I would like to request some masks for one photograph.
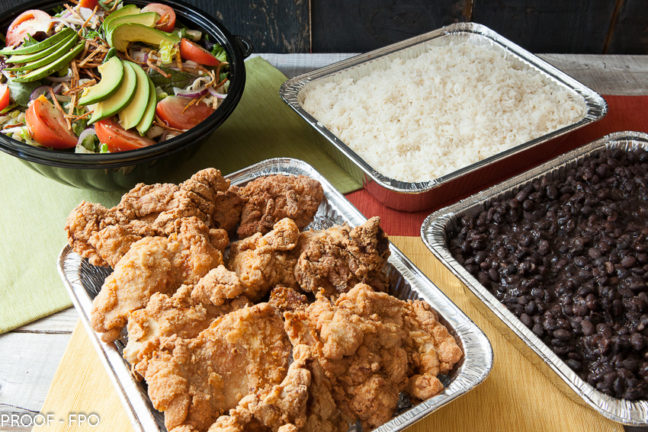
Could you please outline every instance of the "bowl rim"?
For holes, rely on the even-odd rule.
[[[246,77],[244,59],[249,53],[249,49],[241,46],[247,42],[238,36],[233,35],[220,21],[198,7],[188,4],[181,0],[159,0],[163,3],[173,7],[179,19],[198,28],[223,45],[227,52],[230,62],[231,80],[227,98],[207,119],[185,132],[171,139],[140,149],[114,153],[94,154],[74,153],[31,146],[8,137],[0,133],[0,150],[11,155],[24,160],[50,166],[73,168],[100,169],[126,166],[149,161],[174,153],[192,146],[223,123],[232,112],[241,98],[245,85]],[[0,24],[0,28],[4,29],[19,14],[29,9],[42,9],[49,11],[62,1],[48,0],[32,0],[14,7],[6,12]],[[128,0],[128,3],[143,5],[149,2],[141,0]]]

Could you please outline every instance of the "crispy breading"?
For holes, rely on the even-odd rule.
[[[210,168],[199,172],[180,185],[170,184],[158,184],[148,185],[140,183],[123,196],[119,204],[109,209],[99,204],[83,202],[73,210],[67,219],[66,228],[69,244],[75,251],[95,265],[108,265],[114,268],[119,260],[135,242],[145,237],[156,236],[167,236],[173,233],[177,226],[174,221],[183,218],[196,216],[210,228],[220,228],[231,231],[239,223],[242,200],[238,195],[238,188],[229,186],[229,181],[223,178],[218,170]],[[219,237],[228,238],[224,231]],[[221,249],[227,247],[228,239]]]
[[[308,305],[309,302],[307,297],[296,290],[292,288],[278,285],[270,291],[269,303],[282,312],[291,311],[304,308]]]
[[[379,217],[373,217],[363,224],[352,229],[346,225],[333,227],[323,231],[309,233],[306,241],[300,246],[303,250],[299,257],[294,273],[298,283],[302,290],[309,292],[316,293],[322,289],[327,296],[336,295],[347,291],[358,283],[366,283],[377,289],[383,290],[387,285],[383,271],[390,253],[388,240],[380,225]]]
[[[241,215],[241,222],[237,232],[241,239],[257,233],[265,234],[273,228],[274,224],[286,217],[292,219],[301,230],[312,221],[323,198],[323,189],[318,181],[306,176],[269,175],[257,178],[243,187],[240,192],[245,201]]]
[[[251,393],[262,392],[282,382],[286,375],[291,359],[291,346],[283,329],[283,321],[275,308],[265,302],[254,306],[244,307],[218,318],[194,338],[186,339],[178,337],[167,339],[165,345],[149,360],[144,377],[148,385],[148,392],[154,407],[165,413],[165,425],[170,431],[178,427],[192,428],[204,432],[221,415],[236,407],[241,399]]]
[[[263,297],[273,287],[278,284],[290,286],[296,286],[293,270],[296,263],[296,256],[291,252],[297,245],[300,235],[298,227],[291,219],[285,218],[275,224],[273,230],[262,236],[258,233],[245,239],[231,243],[228,267],[237,274],[241,283],[245,288],[245,295],[252,300],[257,300]]]
[[[293,349],[293,360],[283,381],[266,391],[253,393],[242,399],[237,407],[218,419],[207,432],[242,432],[257,428],[264,428],[273,432],[295,431],[316,432],[347,432],[350,419],[345,419],[339,411],[331,394],[330,382],[323,374],[319,365],[313,360],[312,349],[306,345],[295,345]]]
[[[172,294],[182,283],[195,283],[211,269],[223,263],[221,252],[211,242],[211,230],[201,221],[194,217],[177,219],[174,223],[176,231],[168,237],[147,237],[137,241],[117,264],[112,274],[107,277],[100,292],[94,299],[91,319],[93,327],[97,332],[103,333],[102,340],[110,342],[118,338],[122,328],[126,325],[128,313],[146,306],[151,296],[157,292]]]
[[[436,375],[446,373],[461,359],[463,354],[453,337],[438,320],[434,311],[422,301],[402,301],[385,293],[375,292],[369,285],[358,284],[348,292],[341,295],[334,301],[321,295],[305,309],[285,313],[287,331],[293,345],[306,344],[312,348],[318,363],[331,383],[333,394],[339,408],[347,418],[358,418],[367,430],[374,428],[389,420],[395,412],[400,392],[410,391],[412,397],[418,399],[427,398],[441,391],[443,387]]]
[[[135,310],[129,314],[127,327],[128,333],[128,342],[123,352],[124,358],[130,363],[133,370],[144,376],[148,365],[148,361],[160,347],[164,345],[166,340],[174,336],[182,338],[193,338],[210,325],[217,317],[241,308],[250,304],[247,298],[235,296],[228,299],[229,293],[209,295],[204,294],[219,291],[223,286],[214,283],[208,277],[217,269],[213,269],[195,285],[183,285],[171,296],[159,292],[152,295],[145,308]],[[216,298],[220,301],[214,304],[208,299],[212,297]]]

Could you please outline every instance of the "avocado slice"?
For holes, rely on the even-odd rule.
[[[102,24],[102,27],[104,30],[107,29],[111,22],[115,19],[128,15],[140,14],[140,8],[133,4],[128,4],[119,9],[116,10],[108,15],[104,20]]]
[[[161,42],[165,41],[174,44],[179,43],[180,39],[177,35],[165,32],[139,24],[134,24],[126,23],[113,28],[112,32],[112,37],[113,47],[119,51],[124,52],[129,42],[142,42],[154,45],[160,45]]]
[[[44,49],[31,54],[15,55],[10,56],[6,61],[8,63],[27,63],[47,56],[57,50],[66,39],[71,37],[75,32],[71,28],[67,27],[65,29],[50,38],[50,39],[60,35],[62,36],[57,38],[57,42],[50,46]]]
[[[7,47],[1,50],[0,51],[0,55],[4,55],[6,56],[13,55],[17,55],[30,54],[38,52],[51,46],[55,44],[68,35],[65,31],[60,31],[62,32],[57,33],[42,41],[35,44],[13,49]]]
[[[52,73],[65,67],[83,50],[85,44],[82,40],[73,48],[54,62],[51,63],[31,71],[24,75],[14,78],[13,81],[18,82],[30,82],[39,80],[47,76],[52,74]]]
[[[124,129],[129,129],[137,126],[143,117],[147,109],[150,90],[147,73],[138,65],[131,62],[126,62],[132,67],[136,75],[137,83],[134,96],[128,105],[119,112],[119,122]]]
[[[79,105],[86,105],[96,103],[106,99],[114,94],[119,89],[124,73],[124,67],[121,60],[116,55],[108,61],[99,66],[98,69],[101,75],[101,80],[95,85],[84,89],[81,97],[78,101]]]
[[[46,57],[30,62],[18,67],[8,68],[5,70],[12,71],[24,71],[33,70],[38,68],[49,64],[54,62],[58,59],[63,55],[68,52],[71,47],[75,44],[78,39],[77,33],[73,33],[69,38],[59,42],[60,43],[56,45],[57,49]]]
[[[137,83],[137,79],[136,74],[129,62],[124,62],[123,65],[124,75],[117,91],[110,97],[96,104],[93,114],[87,124],[91,124],[97,121],[114,115],[128,105],[134,96]]]
[[[108,42],[109,46],[113,46],[113,42],[112,38],[113,30],[122,24],[141,24],[148,27],[154,27],[159,18],[158,14],[154,12],[149,12],[145,13],[141,13],[136,15],[131,15],[123,16],[113,20],[105,29],[106,37],[106,41]]]
[[[142,118],[136,128],[140,135],[144,135],[149,129],[152,124],[155,114],[156,107],[157,103],[157,96],[155,86],[152,81],[148,76],[147,81],[150,89],[149,94],[149,98],[146,109]]]

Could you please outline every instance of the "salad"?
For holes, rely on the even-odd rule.
[[[199,30],[187,28],[176,21],[176,13],[169,5],[149,2],[144,8],[118,0],[72,0],[61,5],[52,15],[42,10],[28,10],[19,15],[7,29],[4,48],[0,49],[0,133],[30,145],[80,153],[105,153],[132,150],[152,145],[174,137],[197,125],[214,112],[226,97],[229,84],[227,55],[223,47],[209,40],[209,35]]]

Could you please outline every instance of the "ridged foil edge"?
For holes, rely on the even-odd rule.
[[[443,392],[415,406],[374,430],[382,432],[400,431],[468,392],[484,381],[492,368],[493,356],[491,345],[482,331],[409,260],[394,245],[390,243],[392,275],[401,276],[396,288],[400,298],[420,298],[428,302],[439,314],[443,322],[449,326],[451,331],[458,339],[464,351],[464,358],[461,365],[457,368]],[[58,270],[86,329],[118,393],[136,431],[140,432],[167,431],[159,424],[160,414],[154,411],[141,383],[136,382],[131,373],[128,364],[122,357],[115,344],[105,344],[90,326],[91,298],[83,284],[83,277],[98,278],[93,282],[102,281],[111,269],[91,266],[65,245],[59,255]],[[322,184],[326,201],[342,218],[334,223],[348,222],[352,227],[361,224],[367,219],[316,170],[303,161],[286,158],[277,158],[264,161],[227,176],[235,184],[242,184],[262,175],[281,174],[306,175],[316,179]]]
[[[619,423],[636,426],[648,425],[648,401],[630,401],[614,398],[599,391],[582,379],[545,344],[475,278],[453,258],[446,241],[446,230],[463,215],[477,213],[488,203],[513,194],[532,181],[547,175],[559,176],[562,171],[589,156],[606,149],[615,148],[626,150],[641,148],[648,150],[648,134],[638,132],[626,131],[612,133],[517,176],[433,213],[426,218],[421,227],[421,236],[425,244],[438,259],[494,314],[521,340],[526,348],[525,356],[539,356],[540,360],[554,372],[546,375],[565,392],[573,391],[580,399],[575,399],[590,406],[606,418]],[[515,344],[519,349],[521,344]]]

